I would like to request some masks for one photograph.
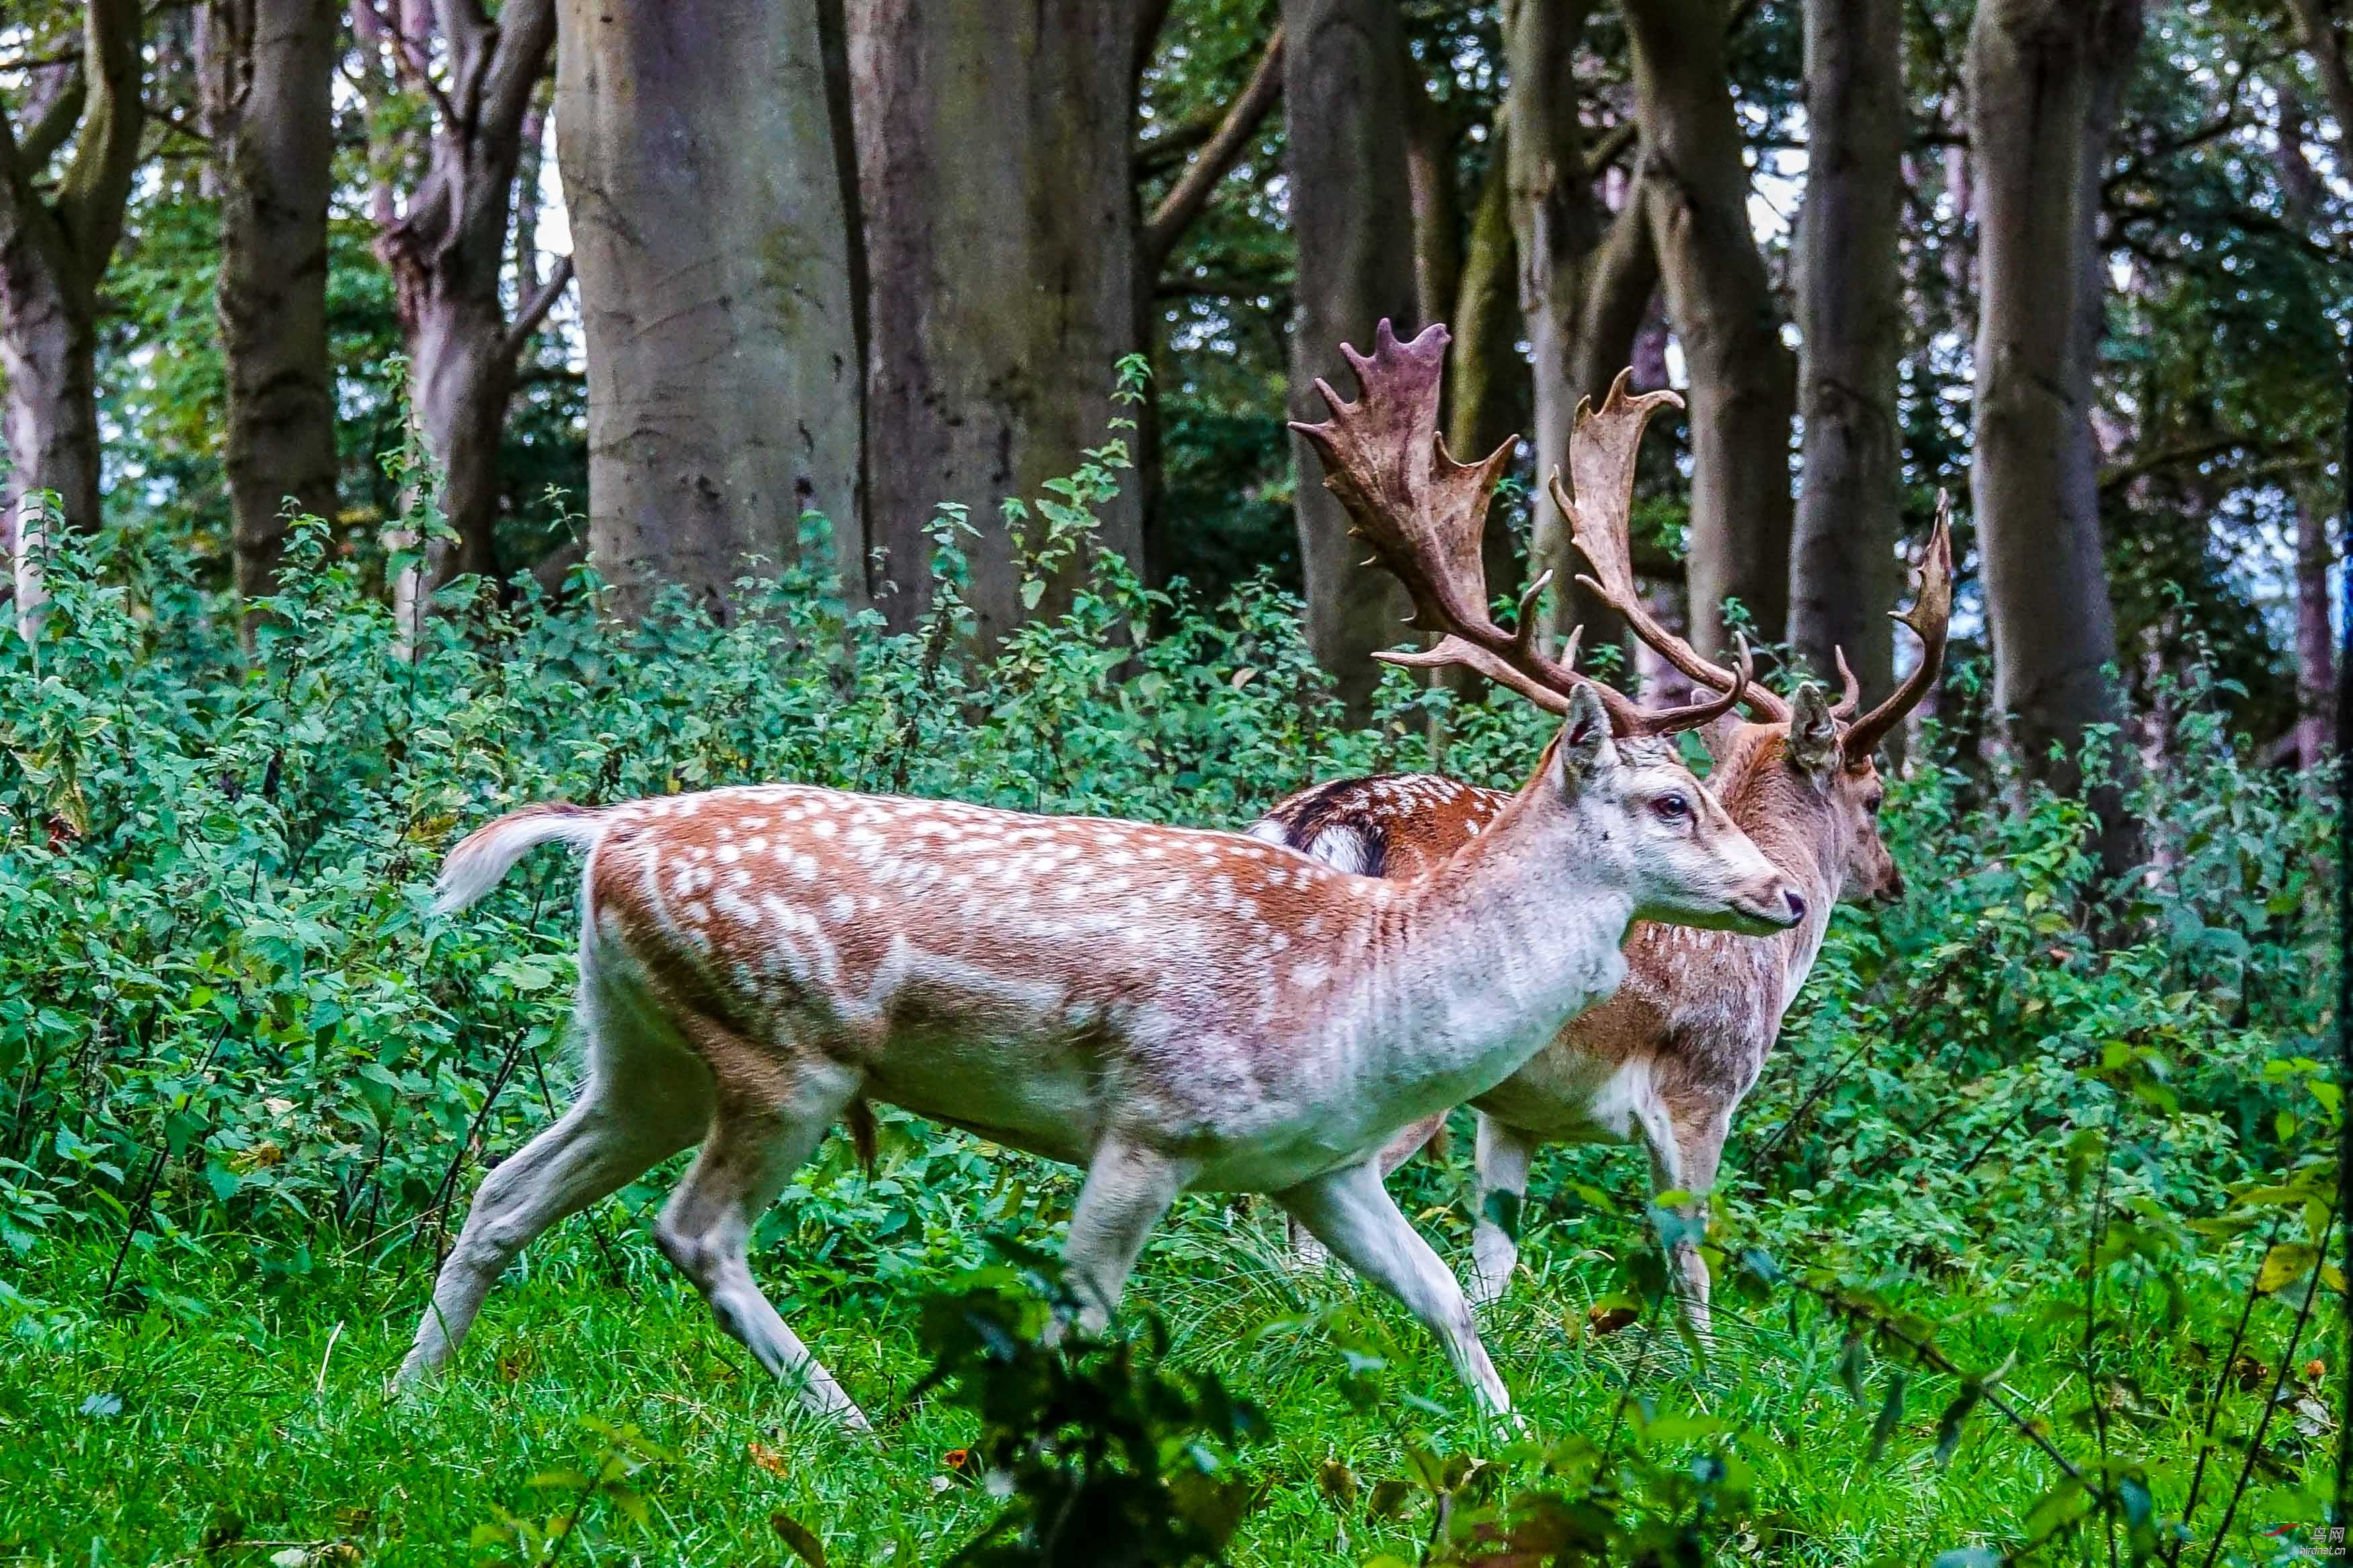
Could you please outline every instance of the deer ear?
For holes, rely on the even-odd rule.
[[[1610,738],[1608,717],[1602,704],[1590,687],[1580,680],[1571,693],[1556,748],[1563,785],[1573,788],[1615,761],[1615,749]]]
[[[1792,712],[1788,723],[1788,754],[1792,765],[1816,779],[1830,776],[1841,763],[1839,725],[1830,699],[1822,688],[1809,681],[1799,688],[1791,701]]]

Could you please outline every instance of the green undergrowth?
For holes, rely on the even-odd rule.
[[[1089,544],[1089,509],[1115,479],[1116,447],[1022,516],[1040,618],[984,654],[955,590],[965,519],[938,520],[938,599],[904,631],[787,563],[725,625],[675,601],[639,620],[461,583],[411,643],[359,571],[308,526],[248,650],[173,562],[128,534],[61,542],[38,645],[0,639],[0,1560],[48,1563],[947,1562],[1175,1563],[1216,1546],[1234,1563],[1908,1563],[2278,1561],[2321,1519],[2343,1324],[2330,1156],[2341,1108],[2326,1047],[2335,967],[2324,795],[2249,761],[2206,674],[2178,674],[2126,780],[2148,864],[2121,886],[2097,885],[2082,808],[1920,731],[1883,815],[1911,893],[1889,910],[1844,910],[1733,1136],[1708,1240],[1721,1327],[1702,1371],[1662,1302],[1659,1241],[1687,1221],[1650,1205],[1641,1159],[1612,1149],[1547,1152],[1522,1215],[1525,1274],[1485,1332],[1528,1427],[1482,1425],[1421,1331],[1343,1279],[1291,1274],[1272,1211],[1187,1199],[1145,1255],[1127,1348],[1044,1350],[954,1293],[1003,1263],[995,1236],[1050,1246],[1075,1177],[886,1111],[871,1173],[836,1139],[799,1173],[756,1237],[763,1283],[884,1428],[878,1447],[798,1420],[644,1239],[660,1173],[546,1237],[494,1297],[452,1383],[409,1403],[384,1392],[438,1253],[484,1170],[545,1122],[568,1091],[575,866],[547,852],[459,920],[427,910],[438,858],[464,829],[530,800],[603,801],[779,778],[1042,809],[1236,826],[1311,778],[1431,767],[1499,784],[1525,773],[1546,730],[1525,705],[1463,703],[1391,673],[1371,722],[1349,725],[1302,643],[1296,605],[1261,582],[1212,605],[1150,588]],[[1459,1261],[1470,1232],[1466,1124],[1451,1155],[1399,1173],[1407,1211]],[[1057,1497],[1186,1523],[1155,1536],[1105,1525],[1058,1548]]]
[[[635,1477],[644,1517],[601,1500],[584,1510],[574,1548],[584,1561],[739,1562],[780,1555],[776,1512],[816,1531],[833,1563],[934,1563],[985,1525],[998,1505],[957,1460],[977,1432],[970,1414],[913,1393],[926,1369],[915,1294],[871,1290],[799,1305],[795,1324],[878,1422],[873,1441],[802,1415],[710,1318],[637,1226],[613,1216],[602,1246],[577,1217],[532,1251],[495,1297],[448,1381],[413,1399],[387,1394],[385,1376],[404,1348],[429,1258],[330,1264],[297,1287],[190,1255],[165,1261],[143,1313],[116,1317],[61,1308],[19,1321],[0,1359],[0,1543],[29,1563],[259,1561],[298,1548],[312,1560],[461,1564],[514,1556],[503,1521],[558,1514],[574,1498],[548,1478],[590,1474],[627,1427],[663,1452]],[[1190,1199],[1149,1254],[1132,1299],[1167,1322],[1174,1360],[1215,1371],[1269,1408],[1272,1433],[1237,1458],[1252,1500],[1229,1554],[1236,1563],[1303,1564],[1421,1554],[1438,1507],[1416,1478],[1413,1452],[1496,1461],[1485,1489],[1531,1484],[1539,1467],[1512,1454],[1533,1440],[1580,1436],[1677,1459],[1722,1453],[1744,1468],[1757,1505],[1722,1542],[1726,1557],[1814,1563],[1919,1562],[1973,1541],[2001,1542],[2051,1483],[2050,1466],[2010,1432],[1973,1420],[1947,1464],[1936,1462],[1938,1417],[1957,1389],[1954,1378],[1914,1373],[1905,1412],[1876,1464],[1863,1462],[1894,1367],[1873,1364],[1859,1405],[1843,1387],[1844,1337],[1817,1305],[1728,1311],[1714,1361],[1696,1373],[1680,1339],[1638,1323],[1604,1337],[1592,1329],[1611,1273],[1579,1253],[1574,1224],[1534,1230],[1543,1274],[1487,1316],[1486,1337],[1534,1431],[1525,1438],[1480,1420],[1415,1324],[1337,1276],[1295,1278],[1282,1267],[1278,1217]],[[2042,1317],[2069,1303],[2027,1291],[2003,1301],[1903,1291],[1954,1357],[1979,1369],[2019,1356],[2010,1389],[2025,1409],[2063,1429],[2073,1372],[2043,1354]],[[2232,1301],[2205,1296],[2179,1328],[2160,1334],[2145,1292],[2139,1325],[2107,1342],[2103,1363],[2133,1386],[2126,1415],[2136,1445],[2197,1407],[2232,1328]],[[27,1282],[58,1300],[89,1300],[104,1277],[108,1250],[80,1246],[52,1255]],[[2269,1477],[2242,1507],[2263,1528],[2299,1510]],[[2276,1356],[2294,1312],[2270,1304],[2249,1341],[2252,1357]],[[1379,1351],[1373,1407],[1353,1408],[1345,1386],[1369,1344]]]

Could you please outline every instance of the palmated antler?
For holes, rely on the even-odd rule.
[[[1521,597],[1514,631],[1501,629],[1490,616],[1481,548],[1489,500],[1517,440],[1509,440],[1476,465],[1457,463],[1435,431],[1449,333],[1433,323],[1408,343],[1399,343],[1384,318],[1369,357],[1344,344],[1341,352],[1356,374],[1362,396],[1349,404],[1320,378],[1314,384],[1332,412],[1323,423],[1293,422],[1292,427],[1314,443],[1324,459],[1325,486],[1339,499],[1378,563],[1403,583],[1414,605],[1413,626],[1442,636],[1438,646],[1423,653],[1377,653],[1377,658],[1414,668],[1464,666],[1556,713],[1566,712],[1569,693],[1580,683],[1594,689],[1619,736],[1662,735],[1705,723],[1739,701],[1751,669],[1744,643],[1739,674],[1725,673],[1730,695],[1683,708],[1651,711],[1606,684],[1574,671],[1575,636],[1557,660],[1541,647],[1534,608],[1551,574],[1539,575]],[[1630,484],[1631,445],[1625,450]]]
[[[1917,664],[1886,700],[1844,730],[1840,742],[1847,765],[1855,766],[1872,756],[1881,740],[1933,689],[1940,678],[1952,608],[1952,559],[1948,495],[1940,489],[1935,523],[1919,568],[1919,586],[1910,610],[1890,616],[1912,630],[1924,645]]]
[[[1690,644],[1661,625],[1639,593],[1631,565],[1630,515],[1637,449],[1651,411],[1662,405],[1681,406],[1682,399],[1670,389],[1630,395],[1630,368],[1619,373],[1599,410],[1581,400],[1574,420],[1568,454],[1573,495],[1556,470],[1548,480],[1552,500],[1570,526],[1572,541],[1594,569],[1594,575],[1580,575],[1577,581],[1620,615],[1634,633],[1697,688],[1720,693],[1742,688],[1749,708],[1767,721],[1787,721],[1791,711],[1786,701],[1765,687],[1747,685],[1745,644],[1740,671],[1729,670],[1702,657]]]

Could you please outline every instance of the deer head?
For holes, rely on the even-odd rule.
[[[1578,480],[1579,499],[1572,500],[1554,475],[1551,492],[1572,525],[1572,540],[1594,570],[1577,580],[1621,616],[1638,637],[1698,689],[1723,691],[1743,686],[1754,723],[1736,725],[1717,739],[1720,785],[1729,804],[1746,787],[1770,788],[1777,795],[1738,814],[1751,825],[1829,815],[1811,838],[1842,845],[1839,870],[1844,895],[1859,900],[1891,898],[1902,892],[1901,878],[1877,830],[1876,815],[1885,791],[1873,760],[1878,744],[1934,689],[1941,671],[1951,610],[1951,553],[1948,498],[1940,493],[1936,523],[1922,560],[1915,599],[1909,611],[1890,614],[1917,636],[1923,647],[1915,666],[1886,700],[1858,719],[1859,684],[1841,651],[1837,660],[1845,692],[1834,704],[1817,685],[1802,685],[1791,700],[1746,682],[1747,669],[1726,671],[1661,625],[1639,593],[1632,572],[1628,507],[1591,505],[1616,493],[1593,485],[1587,474],[1627,467],[1651,409],[1672,395],[1626,395],[1630,371],[1620,374],[1598,412],[1580,405],[1571,439],[1571,467]]]
[[[1578,854],[1621,857],[1619,873],[1637,892],[1641,917],[1757,932],[1786,928],[1803,916],[1805,902],[1660,739],[1730,712],[1746,691],[1749,667],[1745,647],[1727,691],[1688,706],[1653,711],[1574,668],[1577,637],[1556,658],[1540,646],[1532,608],[1548,579],[1540,576],[1521,598],[1514,631],[1498,626],[1489,614],[1481,549],[1489,500],[1513,444],[1471,466],[1454,461],[1435,428],[1448,334],[1436,324],[1403,344],[1383,320],[1371,355],[1341,349],[1358,376],[1361,396],[1352,404],[1319,380],[1331,419],[1293,426],[1314,444],[1324,460],[1326,486],[1338,497],[1378,563],[1405,584],[1416,610],[1412,624],[1442,639],[1428,652],[1377,654],[1382,660],[1412,668],[1468,667],[1567,720],[1523,795],[1556,795],[1564,844],[1576,837]],[[1597,464],[1589,483],[1631,490],[1630,439],[1622,473]]]

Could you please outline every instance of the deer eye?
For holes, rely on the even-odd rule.
[[[1868,813],[1875,815],[1879,812],[1883,801],[1883,792],[1874,792],[1864,801],[1865,808]]]
[[[1680,792],[1670,792],[1656,798],[1652,804],[1653,809],[1662,819],[1672,823],[1680,823],[1691,816],[1691,805],[1687,797]]]

